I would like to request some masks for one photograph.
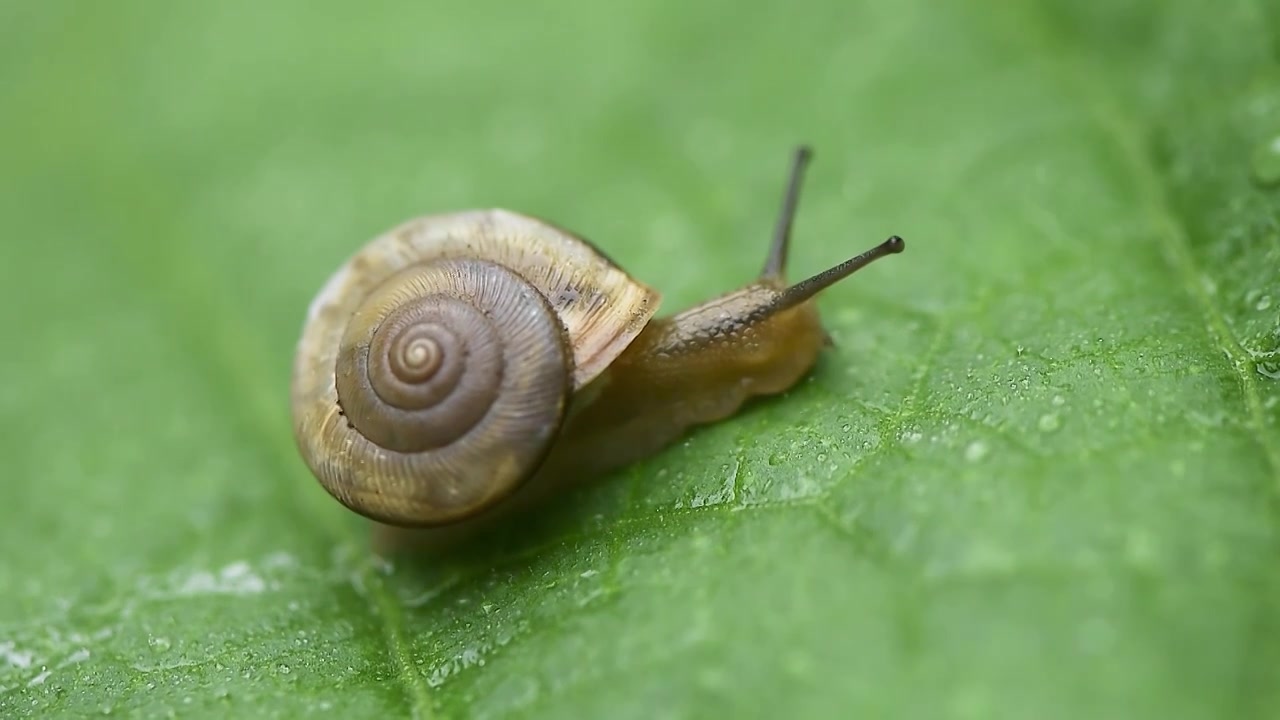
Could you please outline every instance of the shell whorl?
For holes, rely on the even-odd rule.
[[[631,278],[587,242],[539,220],[503,211],[479,211],[418,218],[374,239],[342,266],[312,303],[297,351],[292,391],[295,436],[304,460],[329,493],[354,511],[384,523],[407,526],[441,525],[475,515],[518,488],[537,468],[555,440],[573,392],[594,378],[630,343],[657,310],[658,293]]]

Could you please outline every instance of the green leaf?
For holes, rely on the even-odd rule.
[[[444,5],[130,2],[8,4],[0,9],[0,218],[0,288],[6,340],[0,359],[0,454],[7,467],[0,521],[0,715],[7,717],[527,717],[1262,718],[1280,715],[1280,204],[1275,139],[1280,132],[1280,12],[1273,3],[1169,0],[848,3],[497,3]],[[793,144],[814,145],[792,256],[794,273],[816,272],[896,232],[908,249],[825,293],[820,305],[837,345],[801,386],[565,498],[527,529],[513,528],[462,553],[387,566],[369,556],[367,526],[324,494],[296,456],[289,426],[288,369],[306,305],[331,271],[368,238],[416,214],[498,205],[549,218],[589,236],[628,269],[663,290],[669,312],[747,281],[761,264]]]

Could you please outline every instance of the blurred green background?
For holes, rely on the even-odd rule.
[[[1257,718],[1280,716],[1280,443],[1276,425],[1280,291],[1280,10],[1268,2],[1014,0],[1010,2],[610,3],[158,3],[0,3],[0,307],[5,307],[0,416],[5,501],[0,510],[0,715],[7,717],[540,717]],[[668,313],[745,282],[760,268],[792,146],[815,147],[791,254],[794,274],[814,273],[896,232],[909,248],[826,293],[820,304],[837,345],[802,386],[565,499],[533,528],[487,542],[469,555],[392,568],[369,559],[366,526],[322,493],[293,451],[287,402],[289,367],[306,304],[336,266],[369,237],[418,214],[495,205],[545,217],[583,234],[664,294]]]

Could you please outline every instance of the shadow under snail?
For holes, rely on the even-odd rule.
[[[303,460],[329,495],[385,530],[450,527],[654,454],[698,426],[728,418],[753,397],[782,393],[807,374],[830,341],[813,300],[819,292],[880,258],[903,251],[905,242],[897,236],[824,272],[789,286],[784,277],[792,224],[809,148],[795,150],[781,210],[760,276],[746,286],[669,317],[655,318],[661,294],[628,274],[590,242],[539,219],[496,208],[415,218],[373,239],[338,269],[311,303],[296,352],[291,389],[294,434]]]

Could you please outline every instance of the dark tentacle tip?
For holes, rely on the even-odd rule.
[[[905,241],[900,236],[894,235],[887,239],[884,244],[886,251],[894,254],[903,252],[905,248]]]

